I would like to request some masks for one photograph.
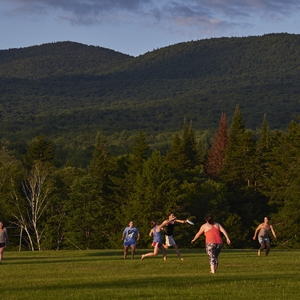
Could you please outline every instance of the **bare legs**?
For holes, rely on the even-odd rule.
[[[181,256],[178,246],[175,244],[173,245],[171,246],[173,246],[176,253],[179,259],[183,261],[184,260]],[[164,245],[165,249],[168,249],[170,247],[167,245],[168,244]]]
[[[133,259],[135,254],[135,245],[131,245],[131,259]],[[130,247],[124,246],[124,259],[126,259],[128,251],[128,248]]]
[[[270,242],[261,242],[260,244],[261,246],[258,250],[258,256],[261,256],[261,251],[264,249],[266,249],[266,256],[269,254],[270,250]]]
[[[175,251],[177,255],[180,260],[184,260],[181,256],[180,252],[177,245],[175,245],[177,244],[173,245]]]
[[[154,247],[154,251],[152,252],[150,252],[146,254],[142,255],[141,260],[144,260],[145,257],[152,257],[157,255],[159,251],[159,249],[157,245]],[[166,251],[166,250],[162,245],[160,248],[161,252],[162,251],[164,261],[165,260],[167,260]]]
[[[1,262],[3,257],[4,247],[0,248],[0,264]]]

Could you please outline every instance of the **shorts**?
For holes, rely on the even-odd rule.
[[[5,248],[6,247],[6,243],[0,243],[0,248]]]
[[[269,237],[258,237],[259,244],[260,243],[266,243],[264,242],[270,243],[270,241]]]
[[[167,247],[168,246],[172,246],[176,245],[176,243],[173,238],[173,236],[167,236],[166,234],[165,239]]]
[[[206,243],[206,251],[208,255],[210,263],[210,265],[218,265],[218,257],[220,253],[222,248],[222,244],[212,243]]]
[[[136,243],[132,241],[125,241],[124,244],[125,247],[129,247],[137,245],[136,244]]]
[[[154,248],[157,247],[160,249],[163,245],[162,244],[157,242],[153,242],[152,245]]]

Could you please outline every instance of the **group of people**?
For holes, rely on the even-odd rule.
[[[177,245],[173,237],[174,227],[176,222],[181,223],[185,223],[188,221],[177,219],[173,213],[169,213],[168,218],[160,224],[155,220],[151,220],[151,229],[148,236],[153,236],[153,241],[152,246],[154,249],[153,251],[142,255],[141,260],[143,260],[147,257],[152,257],[157,255],[161,250],[164,260],[167,260],[166,248],[173,246],[176,253],[179,259],[183,260]],[[206,223],[203,224],[190,243],[194,243],[203,233],[205,237],[206,251],[209,258],[210,266],[210,272],[214,274],[217,270],[218,266],[218,258],[222,248],[223,244],[221,233],[225,236],[228,246],[231,242],[227,232],[222,225],[214,221],[214,217],[209,213],[205,218]],[[270,219],[269,217],[265,217],[263,222],[256,229],[253,238],[254,241],[258,233],[258,240],[260,244],[260,248],[258,250],[258,256],[260,256],[263,249],[266,249],[266,257],[269,253],[270,249],[270,244],[269,231],[271,231],[276,240],[276,235],[272,225],[269,223]],[[121,239],[124,240],[124,258],[128,257],[127,256],[128,249],[130,246],[132,250],[131,254],[131,258],[133,258],[135,253],[136,243],[140,238],[140,234],[136,227],[133,226],[133,221],[130,221],[129,226],[125,228]],[[163,231],[165,234],[165,244],[162,243],[162,239]]]
[[[156,256],[159,252],[161,250],[164,260],[167,260],[166,248],[173,247],[179,259],[183,260],[177,245],[173,237],[175,223],[185,223],[188,221],[177,219],[173,213],[169,213],[168,218],[160,224],[155,220],[151,220],[151,229],[148,236],[153,236],[153,241],[152,245],[154,249],[153,251],[142,255],[141,260],[143,260],[147,257]],[[205,234],[206,251],[208,255],[210,263],[210,272],[215,273],[218,267],[218,259],[223,243],[221,233],[225,236],[228,245],[231,242],[227,233],[223,226],[216,222],[211,214],[210,214],[205,217],[206,223],[203,224],[190,243],[194,243],[201,235]],[[276,240],[276,235],[273,226],[269,224],[270,218],[265,216],[263,223],[259,224],[254,233],[253,239],[254,241],[258,235],[258,240],[260,244],[260,248],[258,250],[258,256],[261,256],[261,251],[266,250],[265,255],[268,256],[270,249],[270,244],[269,231],[271,231]],[[135,253],[136,243],[140,238],[140,234],[138,230],[134,225],[133,221],[130,221],[128,227],[125,228],[122,235],[122,239],[124,242],[124,259],[128,258],[127,257],[129,246],[131,249],[131,257],[133,260]],[[8,233],[1,220],[0,222],[0,263],[2,262],[3,254],[5,248],[8,240]],[[165,244],[162,243],[162,237],[163,231],[165,234]]]

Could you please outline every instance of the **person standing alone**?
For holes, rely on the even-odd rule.
[[[140,234],[138,230],[134,225],[133,221],[130,221],[128,225],[129,226],[124,229],[121,240],[124,240],[124,259],[126,259],[129,247],[131,247],[131,257],[133,260],[135,253],[136,245],[136,241],[138,241],[140,237]]]

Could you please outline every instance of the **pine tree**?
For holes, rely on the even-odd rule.
[[[225,160],[225,154],[229,143],[228,138],[228,129],[226,117],[225,113],[222,113],[220,121],[218,130],[215,136],[213,141],[212,146],[208,151],[207,157],[207,161],[205,167],[205,171],[210,177],[214,178],[218,178],[223,167]]]
[[[255,150],[255,143],[254,139],[253,134],[250,130],[246,130],[239,106],[237,106],[234,114],[232,123],[230,127],[229,134],[229,143],[227,149],[226,148],[225,162],[221,172],[221,179],[233,188],[242,188],[246,186],[250,186],[254,181],[253,166],[253,162]]]
[[[49,163],[53,164],[54,163],[54,159],[53,146],[51,142],[47,141],[43,135],[41,135],[36,137],[28,144],[27,148],[27,152],[25,156],[24,157],[24,165],[28,168],[29,168],[35,163],[33,162],[39,161],[43,163]]]
[[[199,148],[196,140],[192,122],[188,125],[186,119],[184,120],[182,135],[181,139],[178,134],[175,135],[173,141],[170,151],[167,152],[167,160],[171,167],[178,170],[193,170],[198,164],[199,166],[200,158]]]
[[[181,169],[185,164],[186,159],[185,158],[184,152],[183,152],[181,139],[178,133],[177,132],[174,136],[171,147],[170,151],[167,152],[166,158],[170,166],[174,169]]]
[[[149,154],[149,145],[147,141],[146,140],[146,136],[144,132],[140,131],[137,136],[135,140],[135,142],[132,148],[132,152],[133,157],[130,168],[134,168],[137,173],[140,173],[142,168],[143,162],[148,158]]]
[[[250,227],[253,221],[253,217],[258,209],[257,204],[260,200],[260,194],[257,195],[255,183],[256,173],[255,162],[256,152],[254,136],[250,130],[246,130],[244,124],[239,107],[237,106],[234,114],[232,123],[229,130],[229,144],[226,150],[225,163],[221,171],[220,178],[226,185],[230,196],[228,200],[230,205],[231,212],[236,214],[241,218],[246,231],[247,229],[250,236]]]
[[[300,227],[300,204],[299,200],[300,194],[300,171],[299,167],[300,163],[300,123],[293,121],[290,124],[286,133],[280,134],[278,131],[271,140],[272,147],[267,167],[268,168],[268,172],[265,177],[265,186],[260,190],[270,199],[269,203],[271,206],[273,213],[272,219],[275,226],[275,230],[279,239],[283,241],[286,246],[297,244],[299,245],[300,241],[298,235]]]
[[[149,226],[151,219],[155,218],[161,220],[165,218],[167,212],[173,209],[177,211],[179,210],[177,201],[178,199],[178,182],[174,177],[168,165],[160,154],[156,149],[149,158],[143,164],[142,172],[137,175],[136,182],[133,187],[133,191],[129,196],[128,200],[122,205],[122,217],[126,224],[132,219],[142,234],[140,242],[145,247],[149,242],[148,233],[150,229]]]

